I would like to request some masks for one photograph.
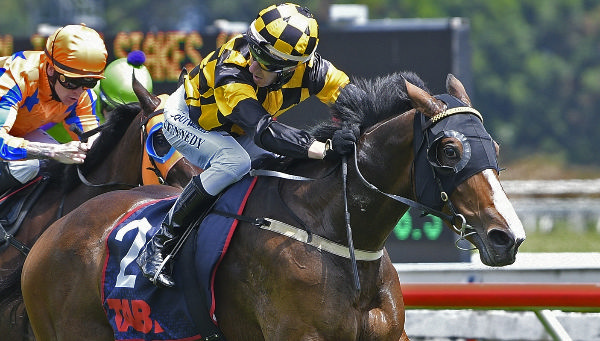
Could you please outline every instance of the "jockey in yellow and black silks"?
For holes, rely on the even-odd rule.
[[[185,78],[184,83],[166,100],[163,133],[169,142],[191,162],[205,170],[190,181],[166,217],[158,234],[148,243],[137,260],[145,276],[158,286],[173,286],[169,264],[165,265],[163,261],[190,222],[202,211],[211,205],[222,190],[240,179],[250,170],[252,162],[273,154],[298,158],[323,159],[330,149],[342,155],[350,152],[358,133],[352,129],[340,129],[328,143],[318,141],[306,131],[282,124],[273,119],[313,95],[325,104],[334,104],[340,92],[349,82],[348,76],[315,52],[319,41],[317,22],[307,8],[288,3],[268,7],[260,12],[245,34],[238,35],[205,57]]]
[[[101,78],[106,64],[107,52],[103,41],[96,31],[84,25],[69,25],[60,28],[48,38],[44,51],[22,51],[6,57],[0,57],[0,191],[26,182],[34,178],[40,171],[40,160],[53,159],[63,163],[82,163],[89,148],[97,135],[92,137],[87,143],[74,141],[60,145],[40,128],[47,124],[62,122],[67,125],[75,124],[84,132],[94,129],[98,126],[98,119],[95,112],[96,97],[92,89]],[[77,141],[77,136],[73,133],[72,137]]]

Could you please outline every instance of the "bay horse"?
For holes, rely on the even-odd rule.
[[[331,111],[334,118],[311,129],[317,139],[324,141],[344,124],[360,125],[361,135],[355,146],[355,153],[345,158],[330,154],[325,160],[290,160],[283,170],[286,174],[313,180],[298,181],[269,176],[258,177],[214,278],[215,321],[227,340],[408,340],[404,327],[404,305],[398,275],[384,247],[385,241],[402,215],[412,206],[446,217],[446,224],[477,247],[484,263],[491,266],[502,266],[514,263],[518,248],[525,238],[523,227],[499,182],[498,147],[483,127],[481,114],[473,108],[462,83],[450,74],[446,81],[447,94],[432,96],[418,76],[410,71],[366,80],[357,80],[344,88]],[[176,196],[180,190],[163,186],[145,186],[126,191],[115,191],[96,197],[53,224],[35,244],[24,266],[22,281],[24,299],[36,337],[40,340],[112,340],[116,337],[103,308],[102,271],[108,257],[105,239],[120,219],[135,208],[157,199]],[[244,216],[281,222],[299,234],[311,234],[313,243],[297,240],[287,235],[258,227],[253,221]],[[175,274],[178,268],[193,271],[195,265],[176,263]],[[140,326],[153,328],[143,320]],[[320,248],[313,245],[317,237]]]
[[[111,112],[110,118],[103,128],[98,138],[87,155],[85,163],[79,166],[56,163],[49,166],[47,172],[47,185],[27,212],[23,210],[20,225],[12,237],[24,248],[19,250],[0,237],[0,333],[3,339],[17,340],[28,339],[28,324],[21,295],[20,278],[26,252],[48,226],[62,216],[92,197],[109,191],[134,187],[144,184],[164,183],[177,187],[183,188],[192,176],[199,173],[199,169],[186,160],[178,153],[168,153],[170,146],[160,131],[149,134],[154,117],[161,113],[154,110],[161,104],[161,98],[150,94],[134,77],[133,86],[141,102],[119,106]],[[158,157],[166,153],[170,156],[158,161],[149,157],[143,144],[151,143]],[[150,141],[142,140],[142,136],[149,137]]]

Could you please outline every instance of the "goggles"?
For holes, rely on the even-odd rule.
[[[108,112],[113,111],[120,103],[117,102],[108,97],[105,93],[102,88],[102,83],[101,83],[99,92],[98,97],[101,103],[101,107],[103,111],[104,110]]]
[[[297,63],[292,61],[286,61],[279,59],[274,58],[266,49],[259,44],[255,42],[248,38],[249,45],[249,49],[252,57],[259,65],[264,71],[278,73],[289,71],[293,69],[297,66]]]
[[[62,74],[59,74],[58,81],[63,87],[70,90],[74,90],[80,87],[86,89],[90,89],[95,87],[98,81],[97,78],[88,77],[76,78],[68,77]]]
[[[287,62],[283,60],[273,58],[264,48],[249,39],[248,42],[248,46],[253,59],[257,62],[261,69],[270,72],[282,72],[289,71],[299,65],[294,62]]]
[[[257,61],[262,69],[269,72],[277,72],[279,73],[289,71],[293,69],[300,64],[309,60],[312,56],[312,54],[308,56],[297,56],[289,55],[279,51],[275,48],[257,32],[253,24],[252,23],[244,36],[248,43],[250,52],[254,60]]]

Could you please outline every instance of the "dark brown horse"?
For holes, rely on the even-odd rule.
[[[198,174],[198,169],[182,158],[180,154],[171,154],[171,160],[155,161],[157,171],[147,175],[142,174],[147,166],[152,167],[152,163],[142,165],[142,156],[146,160],[150,160],[144,151],[142,137],[144,128],[150,127],[145,122],[149,120],[160,102],[159,98],[151,95],[137,82],[135,89],[141,99],[139,104],[124,105],[114,110],[100,136],[88,154],[85,163],[80,166],[56,164],[49,167],[47,185],[24,218],[14,237],[18,241],[27,247],[31,247],[44,230],[61,216],[71,211],[87,200],[99,194],[114,190],[129,188],[147,183],[158,183],[158,177],[171,186],[184,187],[193,175]],[[21,269],[26,257],[20,251],[1,240],[0,235],[0,333],[2,339],[18,340],[27,339],[28,326],[21,295],[20,285]],[[153,133],[150,137],[157,153],[162,153],[171,148],[159,133]],[[80,167],[83,176],[81,181],[76,167]],[[166,164],[172,166],[167,174]]]
[[[483,128],[480,114],[474,110],[462,84],[451,74],[447,80],[447,94],[437,98],[429,94],[421,80],[410,72],[357,82],[343,89],[332,112],[335,119],[314,129],[313,133],[321,140],[328,138],[342,124],[359,124],[362,132],[354,155],[348,157],[347,168],[334,154],[322,161],[291,161],[285,172],[315,179],[311,181],[294,181],[271,177],[258,179],[243,213],[246,217],[263,217],[284,223],[299,236],[306,229],[312,233],[313,241],[320,240],[320,248],[240,220],[215,279],[216,321],[227,340],[405,340],[403,299],[398,275],[384,248],[386,239],[408,207],[419,201],[428,205],[423,209],[440,215],[453,222],[453,229],[474,243],[486,265],[501,266],[513,263],[519,246],[525,237],[524,230],[499,182],[496,145]],[[24,266],[22,281],[25,302],[35,334],[41,340],[114,340],[114,335],[103,309],[101,282],[103,265],[107,259],[105,239],[115,222],[134,207],[153,199],[177,195],[179,191],[168,187],[145,186],[127,191],[115,191],[92,199],[51,226],[33,248]],[[356,271],[352,265],[352,253],[356,258]],[[347,226],[351,228],[352,239],[348,239]]]

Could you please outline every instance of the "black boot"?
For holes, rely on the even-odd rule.
[[[195,176],[186,186],[165,218],[158,233],[147,243],[137,259],[137,262],[141,269],[144,276],[150,279],[153,284],[160,287],[174,287],[174,282],[171,275],[172,267],[172,258],[165,259],[173,249],[189,224],[190,224],[215,202],[216,197],[206,192],[200,180],[199,176]]]

